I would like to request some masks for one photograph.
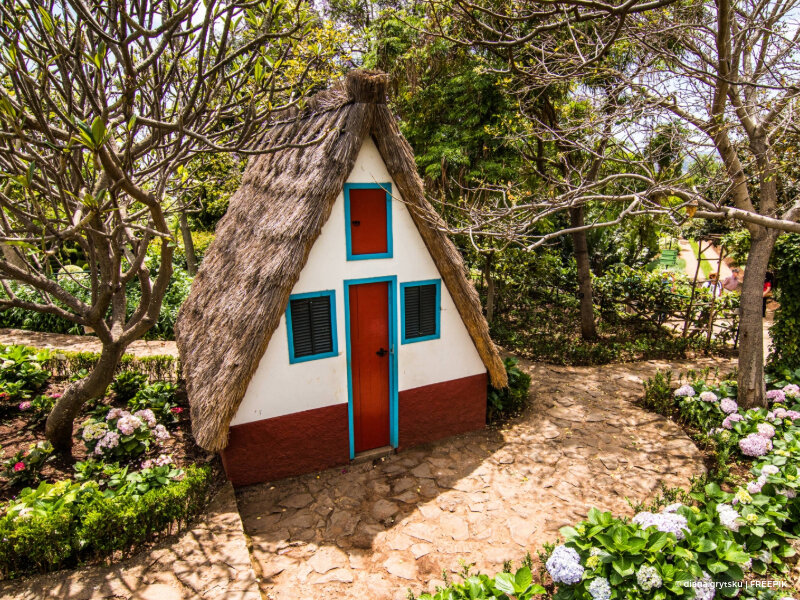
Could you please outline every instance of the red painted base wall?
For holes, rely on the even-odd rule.
[[[349,462],[348,404],[340,404],[234,426],[230,428],[229,444],[221,454],[226,473],[234,486],[241,486],[324,469]]]
[[[348,404],[340,404],[230,427],[229,445],[221,454],[226,473],[234,486],[242,486],[320,470],[349,462]],[[485,426],[487,375],[481,374],[399,392],[399,449],[482,428]]]
[[[487,374],[482,374],[416,388],[399,392],[399,449],[485,427],[487,394]]]

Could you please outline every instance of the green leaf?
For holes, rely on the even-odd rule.
[[[499,573],[495,578],[495,588],[504,593],[513,595],[515,592],[515,581],[514,576],[509,573]]]
[[[706,567],[711,573],[716,574],[721,573],[727,571],[728,567],[725,563],[720,562],[712,562],[706,565]]]
[[[518,570],[515,576],[515,592],[518,593],[524,592],[532,583],[532,575],[530,570],[526,565]]]

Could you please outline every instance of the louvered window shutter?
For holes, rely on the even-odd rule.
[[[405,338],[410,339],[435,335],[437,327],[437,314],[438,309],[436,305],[437,291],[435,284],[416,286],[408,286],[404,288],[405,324]]]
[[[315,355],[332,351],[333,345],[331,323],[331,308],[329,295],[318,297],[290,300],[294,354],[295,358]]]

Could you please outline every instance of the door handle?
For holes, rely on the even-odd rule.
[[[376,352],[377,355],[381,357],[382,357],[389,353],[386,349],[382,348],[380,348],[380,350]]]

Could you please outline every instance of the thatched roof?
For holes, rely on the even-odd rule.
[[[178,317],[176,337],[190,404],[194,436],[200,447],[217,452],[227,445],[228,428],[286,307],[293,288],[345,182],[354,165],[364,138],[371,135],[452,297],[496,388],[508,385],[503,362],[491,340],[476,291],[467,278],[461,256],[446,234],[436,228],[441,219],[424,197],[423,184],[417,172],[412,149],[401,134],[386,102],[387,75],[378,72],[354,71],[331,88],[314,96],[303,110],[294,111],[274,126],[265,142],[265,153],[250,159],[240,187],[232,198]]]

